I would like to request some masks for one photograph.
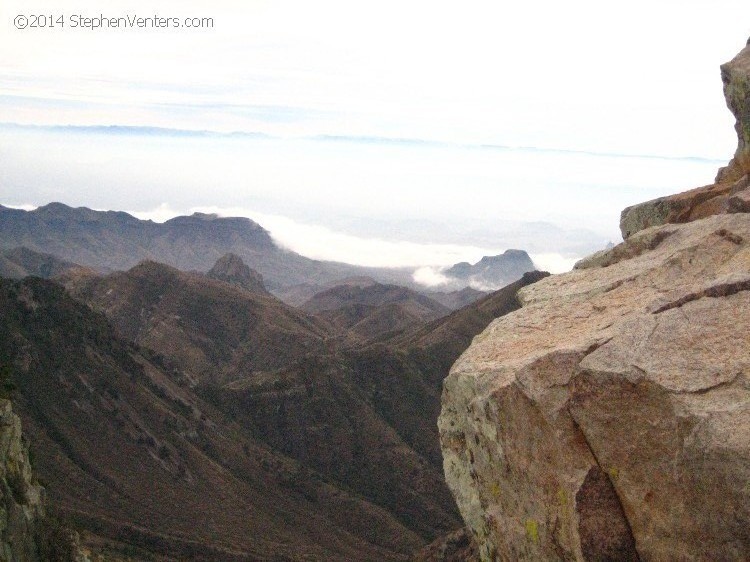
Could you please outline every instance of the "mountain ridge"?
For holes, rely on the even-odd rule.
[[[410,274],[405,271],[362,267],[336,262],[314,260],[278,246],[263,227],[246,217],[224,217],[201,213],[173,218],[163,223],[139,219],[122,211],[97,211],[84,207],[74,208],[56,201],[30,211],[0,207],[0,250],[23,246],[35,251],[53,254],[59,258],[103,271],[126,270],[147,259],[158,261],[182,270],[208,271],[220,257],[229,252],[237,254],[251,267],[261,273],[271,289],[307,282],[323,283],[357,275],[378,275],[387,279],[411,283]]]

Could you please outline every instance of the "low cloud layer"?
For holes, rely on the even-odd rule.
[[[454,244],[427,244],[404,241],[400,242],[351,235],[321,226],[303,223],[284,216],[260,213],[244,208],[196,207],[184,212],[175,210],[165,202],[155,208],[145,211],[127,211],[132,215],[142,220],[150,220],[161,223],[178,216],[197,212],[214,214],[224,217],[248,217],[266,229],[277,244],[282,247],[314,259],[335,261],[370,267],[415,267],[413,278],[415,282],[428,287],[449,287],[457,281],[442,273],[448,267],[462,261],[474,263],[483,257],[501,254],[506,248],[493,248]],[[556,273],[568,272],[582,256],[565,256],[555,253],[530,254],[533,262],[538,269]],[[12,205],[6,207],[31,211],[37,207],[30,204]],[[478,289],[485,290],[496,288],[476,285],[471,285]]]
[[[191,208],[188,212],[214,213],[220,216],[241,216],[250,218],[268,230],[273,238],[280,246],[314,259],[337,261],[363,266],[382,267],[415,267],[414,281],[425,286],[437,287],[450,285],[453,281],[441,272],[444,268],[463,261],[474,263],[483,257],[502,253],[507,248],[497,247],[483,247],[455,244],[428,244],[405,241],[397,242],[376,238],[355,236],[317,225],[303,223],[284,216],[261,213],[248,209],[234,207],[230,208],[212,206]],[[565,256],[554,253],[542,253],[530,255],[537,268],[555,273],[568,271],[581,256]],[[136,217],[161,222],[182,214],[165,203],[152,210],[143,212],[130,212]],[[489,287],[475,287],[485,289]]]

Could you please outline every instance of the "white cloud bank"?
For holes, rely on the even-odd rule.
[[[302,223],[284,216],[261,213],[238,207],[228,208],[213,206],[195,207],[183,212],[174,209],[165,202],[153,209],[144,211],[126,211],[138,219],[162,223],[174,217],[197,212],[215,214],[222,217],[247,217],[259,224],[268,231],[278,245],[313,259],[343,262],[355,265],[374,267],[415,267],[413,278],[416,283],[430,287],[449,285],[453,280],[442,273],[445,268],[463,261],[474,263],[484,256],[501,254],[505,249],[455,244],[427,244],[404,241],[397,242],[373,238],[360,237],[336,231],[322,226]],[[583,256],[565,256],[555,253],[530,254],[536,268],[554,273],[561,273],[572,270],[573,265]],[[4,204],[5,207],[29,211],[38,207],[30,204]]]
[[[249,209],[234,207],[203,206],[189,209],[188,214],[196,212],[211,213],[226,217],[247,217],[263,226],[280,246],[314,259],[327,260],[374,267],[415,267],[414,279],[417,283],[428,286],[448,285],[451,281],[440,270],[456,263],[464,261],[475,263],[483,257],[502,253],[507,248],[452,244],[429,244],[404,241],[397,242],[375,238],[360,237],[316,225],[303,223],[281,215],[260,213]],[[581,256],[565,256],[554,253],[531,254],[532,261],[540,269],[556,273],[568,272]],[[129,211],[135,217],[161,222],[182,214],[163,203],[154,209],[147,211]]]
[[[20,204],[16,205],[10,204],[4,204],[3,206],[7,208],[27,211],[31,211],[37,208],[37,206],[30,204]]]

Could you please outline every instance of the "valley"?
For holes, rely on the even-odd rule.
[[[350,277],[312,297],[298,308],[285,304],[265,289],[265,277],[253,270],[236,254],[224,254],[204,273],[185,271],[154,261],[144,261],[127,270],[105,273],[26,249],[5,252],[13,274],[37,274],[19,281],[3,281],[1,356],[12,369],[18,385],[16,407],[28,436],[40,479],[46,484],[50,504],[79,531],[91,552],[128,553],[137,559],[246,560],[407,560],[426,544],[461,527],[452,496],[444,484],[436,423],[442,382],[455,358],[494,316],[517,308],[516,290],[544,276],[535,272],[454,312],[437,301],[410,288],[378,282],[369,277]]]

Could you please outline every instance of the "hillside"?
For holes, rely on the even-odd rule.
[[[104,277],[74,278],[69,284],[70,292],[106,314],[121,337],[129,338],[162,357],[175,384],[216,415],[232,421],[238,436],[252,436],[270,450],[298,463],[313,475],[318,474],[336,489],[349,490],[388,515],[390,521],[423,544],[459,526],[453,502],[444,482],[436,427],[441,383],[451,362],[495,313],[503,313],[516,307],[515,291],[538,278],[531,275],[479,305],[484,315],[474,323],[466,319],[475,313],[455,314],[455,322],[433,321],[435,333],[421,324],[405,335],[364,346],[345,331],[338,334],[323,322],[268,295],[255,293],[202,275],[181,272],[164,265],[146,262],[127,272],[117,272]],[[428,341],[444,351],[439,361],[432,361],[422,344]],[[348,529],[358,535],[365,531],[359,519],[351,517]],[[265,352],[269,341],[276,341],[273,354]]]
[[[66,285],[71,294],[105,313],[121,337],[154,350],[167,357],[180,369],[184,376],[194,384],[207,378],[216,383],[238,378],[251,371],[276,369],[298,360],[309,353],[322,353],[326,348],[326,341],[332,334],[325,323],[286,305],[266,292],[252,291],[196,273],[186,273],[157,262],[144,262],[125,272],[116,272],[104,277],[92,276],[66,279]]]
[[[320,560],[402,560],[425,541],[390,513],[319,472],[275,450],[195,395],[166,359],[141,350],[119,338],[104,317],[68,297],[60,286],[36,278],[18,282],[0,281],[0,353],[12,362],[18,387],[17,406],[29,436],[39,474],[46,484],[51,502],[90,535],[179,559],[206,560],[297,560],[305,557]],[[380,443],[367,443],[384,453],[399,451],[398,439],[391,437],[389,448]],[[391,470],[398,474],[408,466],[396,464]]]
[[[451,310],[457,310],[474,302],[488,293],[470,287],[466,287],[458,290],[443,292],[439,292],[435,291],[427,292],[425,294]]]
[[[442,382],[454,362],[471,343],[472,339],[486,328],[493,320],[516,310],[521,306],[516,296],[519,290],[548,276],[547,272],[533,271],[523,275],[521,279],[499,290],[489,294],[473,303],[442,318],[433,321],[394,338],[392,344],[408,353],[414,361],[418,363],[422,372],[434,374],[433,384],[442,390]]]
[[[0,252],[0,277],[19,279],[31,275],[44,278],[50,278],[64,274],[69,271],[81,267],[74,263],[62,260],[51,254],[36,252],[24,247],[18,247]]]
[[[341,333],[348,332],[365,340],[370,340],[388,334],[401,332],[409,328],[443,316],[449,313],[449,309],[431,298],[404,287],[377,283],[371,283],[364,287],[352,284],[336,286],[316,294],[299,308],[325,320]]]
[[[254,293],[196,274],[180,272],[165,265],[146,262],[126,272],[117,272],[101,278],[86,278],[68,285],[71,293],[107,315],[119,335],[168,358],[178,377],[230,418],[242,425],[246,433],[262,438],[270,447],[293,457],[394,513],[404,525],[428,539],[458,523],[436,459],[437,447],[436,420],[439,395],[400,365],[381,359],[378,353],[371,362],[338,353],[338,344],[347,334],[335,336],[325,323],[268,295]],[[430,438],[431,463],[424,459],[423,435]],[[373,384],[384,392],[383,398],[370,393]],[[382,410],[395,407],[401,414],[389,415]],[[404,435],[416,435],[417,443],[406,441]],[[430,417],[421,414],[428,400]]]

